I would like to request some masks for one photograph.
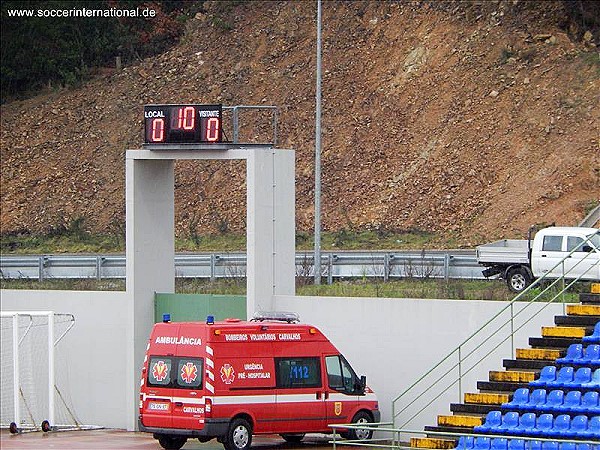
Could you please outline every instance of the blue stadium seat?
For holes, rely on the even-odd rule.
[[[543,441],[541,446],[542,450],[559,450],[559,443],[556,441]]]
[[[481,436],[475,438],[474,449],[477,450],[489,450],[490,448],[490,438],[486,437],[481,437]]]
[[[474,437],[472,436],[460,436],[456,447],[454,447],[458,450],[470,450],[474,448]]]
[[[522,407],[522,410],[527,411],[537,411],[539,407],[542,407],[546,403],[547,393],[546,389],[536,389],[532,392],[531,392],[529,400],[527,404]]]
[[[506,438],[493,438],[491,441],[490,449],[493,450],[507,450],[508,443],[508,439]]]
[[[581,340],[585,343],[600,344],[600,322],[597,322],[594,328],[593,334],[588,336],[584,336]]]
[[[595,366],[600,364],[600,344],[589,344],[584,350],[583,356],[579,364],[589,365],[593,365]]]
[[[493,432],[498,434],[509,433],[513,432],[518,427],[519,423],[519,412],[508,412],[502,416],[502,421],[499,427],[496,428]]]
[[[588,367],[579,367],[574,373],[572,381],[566,381],[562,383],[562,386],[568,388],[578,388],[586,385],[591,382],[592,370]]]
[[[548,382],[555,381],[556,377],[556,373],[557,371],[555,366],[545,366],[541,369],[539,378],[528,383],[531,386],[538,387],[542,387],[546,386]]]
[[[553,428],[552,431],[552,435],[558,437],[565,438],[571,436],[570,431],[570,424],[571,420],[569,414],[563,414],[557,416],[554,420]]]
[[[600,414],[600,407],[599,403],[600,399],[600,394],[597,390],[594,390],[583,393],[580,404],[581,405],[572,407],[572,412],[587,414]],[[571,392],[576,392],[575,390]]]
[[[474,427],[474,431],[477,433],[486,433],[490,432],[494,429],[497,429],[501,424],[502,419],[502,415],[501,411],[489,411],[482,425]]]
[[[561,409],[563,404],[564,398],[564,390],[553,390],[548,393],[547,398],[545,404],[538,408],[539,411],[557,411]]]
[[[537,418],[536,424],[536,428],[530,432],[531,434],[542,437],[547,438],[552,438],[553,419],[553,415],[548,413],[542,414]]]
[[[520,388],[516,389],[510,402],[508,402],[501,405],[501,409],[507,409],[519,411],[527,408],[526,406],[528,402],[530,397],[528,388]]]
[[[587,439],[591,439],[596,440],[600,439],[600,416],[592,416],[588,422],[587,429],[582,436]]]
[[[598,368],[592,373],[590,382],[588,383],[583,383],[581,387],[588,388],[596,389],[600,388],[600,368]]]
[[[562,450],[577,450],[577,444],[574,442],[560,442],[559,449]]]
[[[581,405],[582,395],[580,391],[575,390],[573,391],[566,392],[561,410],[561,411],[570,412],[576,412]]]
[[[570,428],[572,436],[580,437],[584,437],[585,433],[587,432],[588,420],[587,416],[583,415],[578,415],[572,418]]]
[[[571,383],[573,381],[574,373],[574,368],[571,366],[564,366],[559,369],[556,376],[556,380],[550,380],[546,382],[546,386],[549,387],[556,388],[565,387],[567,383]]]
[[[577,450],[592,450],[590,444],[584,443],[578,443],[577,446]]]
[[[509,439],[508,444],[508,450],[525,450],[525,441],[522,439]]]
[[[519,424],[515,429],[511,431],[511,434],[524,435],[529,435],[534,428],[535,430],[536,420],[536,414],[531,412],[520,415],[519,420]],[[509,446],[510,448],[510,441]]]
[[[526,450],[541,450],[541,441],[535,440],[527,440],[525,443]]]
[[[557,359],[556,362],[560,364],[572,364],[579,360],[583,358],[583,344],[571,344],[568,348],[565,356]]]

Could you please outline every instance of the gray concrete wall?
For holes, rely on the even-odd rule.
[[[276,310],[299,312],[302,321],[318,326],[348,359],[359,374],[367,374],[368,384],[378,393],[384,421],[391,418],[391,402],[397,395],[507,304],[503,302],[439,300],[275,296]],[[124,343],[127,338],[129,298],[124,292],[17,291],[2,290],[2,310],[48,310],[75,314],[77,324],[61,344],[68,350],[70,393],[75,410],[83,422],[117,428],[126,428],[132,419],[126,413],[128,407],[126,387],[126,380],[139,377],[138,367],[135,374],[126,373],[127,347]],[[564,313],[560,305],[552,305],[542,310],[542,305],[533,305],[530,309],[541,312],[532,322],[524,326],[516,335],[515,348],[528,348],[527,336],[540,336],[540,326],[552,326],[554,316]],[[502,370],[502,359],[512,357],[510,344],[506,343],[479,368],[464,379],[463,392],[477,392],[476,381],[487,379],[487,370]],[[428,412],[413,428],[435,424],[435,414],[449,414],[449,402],[456,402],[459,398],[444,398],[434,411]],[[522,325],[517,319],[514,325],[515,329]]]

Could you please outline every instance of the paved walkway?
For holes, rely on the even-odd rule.
[[[31,449],[57,449],[61,450],[80,449],[91,449],[96,450],[113,449],[162,450],[157,441],[149,434],[107,429],[103,430],[75,431],[41,433],[41,431],[12,435],[6,430],[0,431],[0,446],[1,450],[16,449],[22,450]],[[328,442],[328,436],[314,436],[309,436],[300,444],[287,444],[278,436],[253,436],[252,447],[262,450],[279,449],[333,448]],[[189,439],[182,450],[223,450],[223,446],[215,440],[203,444],[195,439]]]

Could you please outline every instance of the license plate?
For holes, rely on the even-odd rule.
[[[168,403],[158,402],[149,402],[148,407],[149,410],[158,411],[168,411],[169,409],[169,405]]]

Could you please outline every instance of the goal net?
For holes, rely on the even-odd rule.
[[[76,429],[89,428],[80,424],[75,415],[68,395],[69,391],[65,350],[59,343],[74,325],[75,320],[72,314],[59,314],[48,311],[39,311],[7,312],[3,311],[0,315],[1,331],[0,341],[1,347],[1,373],[0,426],[4,428],[8,427],[12,433],[31,430],[56,431],[62,429]]]

